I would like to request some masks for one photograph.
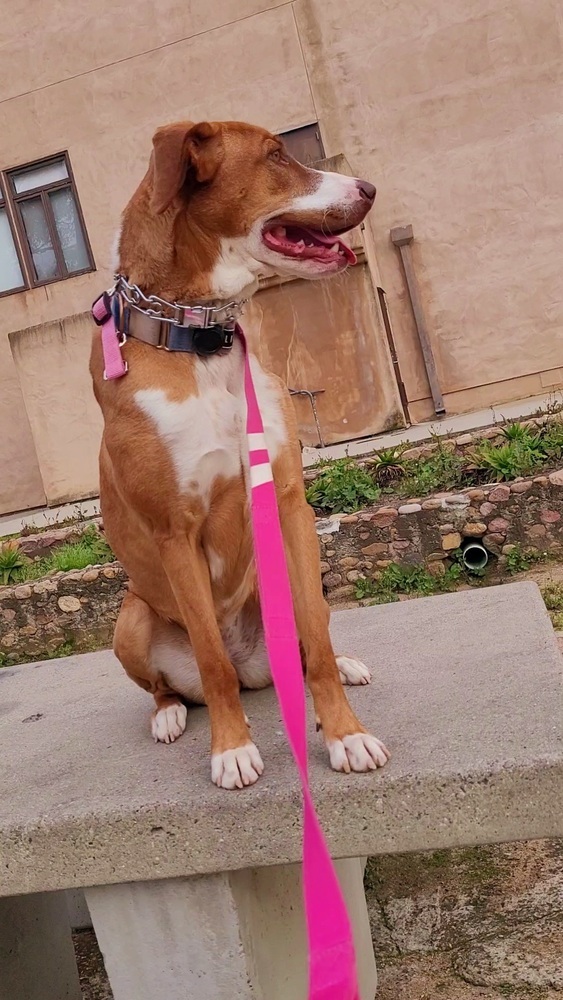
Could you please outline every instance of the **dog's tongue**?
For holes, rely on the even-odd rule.
[[[308,259],[325,260],[330,263],[344,259],[346,263],[352,265],[356,263],[356,256],[349,246],[336,235],[325,234],[312,228],[292,225],[287,227],[279,225],[264,233],[264,239],[266,243],[278,252],[299,259]]]
[[[343,240],[336,236],[326,235],[318,231],[312,230],[305,228],[304,231],[317,243],[332,248],[336,243],[340,250],[345,254],[348,261],[351,265],[355,264],[357,260],[355,253]]]

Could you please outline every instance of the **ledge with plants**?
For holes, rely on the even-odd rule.
[[[308,500],[315,507],[322,554],[323,581],[328,597],[335,602],[352,599],[374,602],[393,600],[402,595],[437,593],[467,584],[497,581],[528,569],[537,562],[558,559],[563,555],[563,418],[558,412],[527,421],[489,428],[478,437],[467,434],[453,440],[438,439],[423,447],[386,449],[360,461],[345,459],[323,463],[306,474]]]
[[[412,596],[438,593],[465,585],[499,581],[526,570],[539,562],[563,557],[563,417],[551,413],[536,420],[489,429],[479,436],[467,435],[451,440],[438,440],[418,448],[385,449],[359,462],[347,459],[321,464],[305,474],[309,502],[316,508],[324,587],[330,601],[384,602]],[[0,542],[0,666],[109,645],[126,583],[124,573],[104,539],[99,522],[74,523],[67,526]],[[486,551],[487,566],[469,571],[466,564],[468,545]],[[563,628],[563,586],[548,595],[554,620]]]

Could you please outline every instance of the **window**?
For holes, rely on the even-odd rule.
[[[307,165],[316,162],[325,158],[325,153],[320,132],[318,122],[282,133],[281,132],[280,137],[284,142],[289,153],[300,162]]]
[[[11,170],[0,176],[0,295],[60,280],[95,269],[67,155],[63,154],[44,161]]]
[[[20,259],[2,189],[0,187],[0,295],[21,290],[26,286]]]

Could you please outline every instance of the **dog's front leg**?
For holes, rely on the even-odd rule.
[[[358,662],[335,657],[329,632],[329,611],[323,596],[318,542],[313,511],[307,503],[304,493],[300,457],[297,453],[298,467],[295,456],[282,457],[274,468],[281,522],[287,558],[298,632],[305,656],[307,680],[313,697],[316,714],[328,748],[332,767],[340,771],[367,771],[385,764],[389,755],[383,744],[365,731],[349,704],[341,682],[341,674],[346,675],[345,665]]]
[[[212,779],[219,787],[234,789],[253,784],[263,771],[263,764],[258,750],[249,737],[249,730],[241,702],[239,678],[226,652],[215,614],[208,568],[204,555],[196,539],[174,535],[158,541],[162,561],[192,645],[201,676],[204,696],[208,707],[211,727]]]

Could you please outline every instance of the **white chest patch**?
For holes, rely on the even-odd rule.
[[[167,448],[174,466],[179,488],[182,492],[198,495],[205,503],[209,500],[213,484],[219,476],[227,479],[237,477],[247,464],[247,449],[245,431],[245,417],[246,409],[242,381],[242,351],[234,350],[230,358],[218,358],[211,363],[201,364],[196,373],[199,395],[190,397],[180,402],[170,400],[163,389],[143,389],[135,393],[135,401],[144,414],[152,420],[160,437]],[[287,438],[282,411],[276,390],[258,363],[253,358],[252,371],[264,423],[266,439],[272,462]]]
[[[193,396],[181,402],[170,401],[162,389],[138,390],[135,399],[140,408],[154,423],[170,454],[175,470],[179,487],[182,492],[195,494],[208,501],[214,481],[219,477],[231,478],[240,475],[243,413],[240,400],[223,389],[208,389],[203,396]]]

